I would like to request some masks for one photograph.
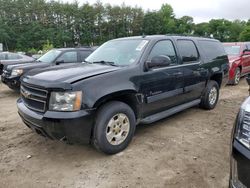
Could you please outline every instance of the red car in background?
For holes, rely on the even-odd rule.
[[[236,42],[234,43],[224,43],[225,50],[228,55],[229,61],[229,83],[227,84],[237,85],[239,82],[241,77],[249,73],[250,73],[250,42]]]

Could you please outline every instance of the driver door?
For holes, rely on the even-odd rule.
[[[171,59],[171,63],[169,66],[160,68],[152,68],[143,74],[141,78],[141,83],[140,88],[141,92],[145,97],[145,103],[143,103],[143,116],[146,117],[155,113],[166,110],[174,106],[181,104],[183,101],[183,92],[184,86],[183,73],[182,69],[179,65],[177,56],[175,48],[171,40],[161,40],[156,43],[152,49],[148,57],[147,61],[151,61],[153,57],[162,55],[167,56]]]

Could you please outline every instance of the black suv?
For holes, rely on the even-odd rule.
[[[64,67],[53,67],[31,72],[23,76],[21,87],[21,98],[17,101],[18,111],[22,119],[27,126],[42,135],[53,139],[66,140],[70,142],[91,142],[98,149],[108,154],[114,154],[126,148],[132,139],[137,124],[142,123],[146,124],[151,123],[196,105],[200,106],[206,109],[214,109],[218,100],[220,86],[228,81],[223,79],[228,72],[228,58],[221,43],[215,39],[161,35],[159,36],[148,36],[124,38],[108,41],[100,47],[87,58],[84,64]]]
[[[84,61],[94,50],[93,48],[63,48],[59,49],[55,49],[51,50],[42,56],[38,59],[34,61],[29,63],[25,62],[21,64],[16,64],[16,63],[5,65],[3,69],[3,73],[1,77],[2,82],[8,86],[10,88],[14,90],[19,90],[20,86],[20,77],[25,73],[32,69],[39,68],[43,68],[52,66],[56,65],[60,65],[68,63],[80,63]]]

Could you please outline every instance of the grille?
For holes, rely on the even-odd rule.
[[[243,122],[248,125],[250,125],[250,112],[246,112],[245,110]]]
[[[32,86],[24,84],[22,84],[20,90],[22,99],[25,105],[32,110],[40,112],[45,112],[46,110],[47,103],[48,91],[43,89],[37,88],[36,86]]]

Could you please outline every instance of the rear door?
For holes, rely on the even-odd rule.
[[[185,102],[187,102],[200,98],[203,91],[205,87],[206,81],[207,76],[208,72],[202,65],[201,57],[197,47],[194,41],[189,39],[181,39],[177,40],[177,47],[179,51],[181,57],[184,82],[184,90]]]

